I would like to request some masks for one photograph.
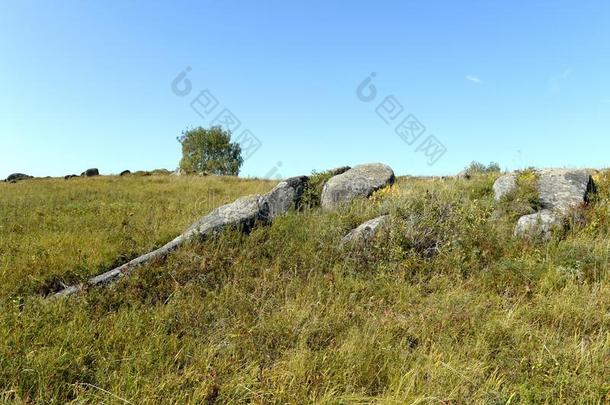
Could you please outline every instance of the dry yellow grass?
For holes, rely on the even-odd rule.
[[[159,246],[175,237],[192,223],[216,207],[231,202],[242,195],[267,192],[276,182],[257,180],[242,180],[230,177],[207,177],[137,176],[115,177],[104,177],[64,179],[43,179],[24,181],[14,184],[0,183],[0,277],[4,285],[0,292],[0,298],[9,294],[30,294],[37,291],[43,293],[63,282],[69,283],[89,277]]]
[[[217,240],[190,244],[163,261],[152,263],[112,288],[93,291],[49,304],[36,295],[60,279],[81,279],[164,242],[208,210],[240,195],[269,190],[273,183],[222,178],[113,178],[30,181],[17,184],[0,184],[0,246],[2,250],[0,300],[0,400],[9,403],[340,403],[607,403],[610,399],[610,288],[608,284],[610,249],[609,176],[600,177],[600,196],[584,211],[589,224],[555,236],[547,245],[513,239],[511,220],[491,220],[495,208],[491,191],[494,175],[483,175],[470,181],[402,179],[393,187],[336,212],[324,213],[314,208],[280,217],[270,226],[258,228],[249,237],[230,231]],[[381,213],[390,213],[392,226],[367,249],[341,249],[338,242],[352,227]]]

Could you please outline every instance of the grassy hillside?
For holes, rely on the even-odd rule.
[[[600,195],[581,214],[586,218],[545,244],[512,238],[514,219],[527,196],[518,196],[495,215],[491,188],[495,175],[482,175],[470,180],[440,181],[400,178],[395,186],[379,191],[370,199],[328,214],[312,209],[278,218],[273,225],[259,228],[249,236],[227,231],[219,240],[191,244],[162,261],[146,266],[111,289],[97,290],[48,304],[40,296],[61,284],[81,280],[166,242],[212,208],[246,194],[268,191],[274,183],[221,178],[139,177],[28,181],[0,186],[0,400],[9,403],[243,403],[351,403],[455,403],[610,402],[610,295],[608,263],[610,258],[610,176],[599,175]],[[390,213],[392,225],[367,248],[341,248],[338,242],[352,227],[383,213]]]

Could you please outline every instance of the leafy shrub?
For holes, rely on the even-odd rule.
[[[479,162],[473,161],[465,170],[468,175],[473,175],[487,173],[497,173],[501,171],[500,165],[495,162],[491,162],[487,165]]]
[[[209,129],[198,127],[184,131],[181,136],[177,138],[182,146],[182,158],[180,162],[180,168],[189,173],[208,173],[218,175],[238,175],[240,168],[243,163],[243,159],[241,155],[241,146],[237,143],[231,143],[231,132],[223,130],[220,126],[214,126]]]
[[[316,207],[320,205],[320,200],[323,188],[325,184],[334,174],[332,170],[318,173],[314,170],[309,177],[307,184],[303,193],[302,202],[303,206],[309,208]]]

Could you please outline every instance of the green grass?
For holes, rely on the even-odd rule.
[[[503,216],[498,219],[491,189],[496,174],[483,174],[467,180],[437,181],[405,178],[369,199],[327,214],[315,208],[284,216],[246,236],[230,230],[217,240],[187,245],[165,260],[149,264],[116,286],[49,303],[39,297],[59,281],[78,281],[167,241],[207,211],[240,195],[269,190],[273,183],[212,177],[145,177],[31,181],[0,185],[0,400],[9,403],[304,403],[608,403],[610,397],[610,294],[608,265],[610,257],[610,176],[599,175],[600,194],[582,213],[588,220],[542,244],[513,239],[514,213],[524,208],[520,197],[502,203]],[[367,248],[340,248],[339,239],[357,224],[384,213],[391,214],[391,226]],[[317,201],[314,191],[308,201]]]
[[[268,191],[275,183],[268,181],[244,181],[229,177],[212,177],[208,178],[157,176],[143,177],[117,177],[76,178],[68,180],[41,179],[13,184],[0,183],[0,278],[3,282],[0,297],[47,292],[60,282],[69,283],[82,280],[151,250],[171,240],[197,219],[217,207],[246,194]]]

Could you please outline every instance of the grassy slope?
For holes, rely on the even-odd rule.
[[[0,292],[0,297],[17,294],[26,295],[36,291],[43,293],[55,287],[60,280],[69,283],[86,278],[155,248],[172,239],[198,218],[215,208],[246,194],[268,191],[275,183],[267,181],[244,181],[229,177],[212,177],[208,178],[159,176],[145,177],[116,177],[76,178],[68,181],[44,179],[13,184],[0,183],[0,278],[4,285]]]
[[[202,214],[236,196],[269,189],[270,183],[210,178],[115,178],[81,179],[71,182],[44,180],[0,185],[0,401],[65,402],[199,403],[205,400],[224,402],[345,402],[394,401],[514,403],[551,401],[603,403],[610,400],[610,288],[608,284],[610,178],[600,178],[601,197],[585,211],[589,224],[556,236],[548,245],[513,240],[511,221],[492,221],[491,176],[468,181],[400,180],[396,186],[378,193],[367,203],[359,202],[331,214],[313,210],[288,215],[246,237],[230,231],[217,241],[187,246],[164,261],[144,267],[137,275],[109,290],[100,290],[45,306],[34,294],[52,287],[58,279],[73,281],[106,269],[122,256],[126,258],[165,242]],[[337,242],[354,225],[385,212],[392,214],[392,227],[368,249],[340,249]]]

